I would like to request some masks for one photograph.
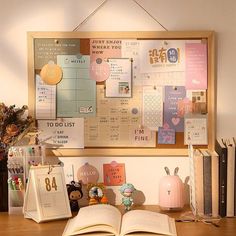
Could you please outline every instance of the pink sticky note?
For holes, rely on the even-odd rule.
[[[121,40],[107,39],[91,39],[90,42],[90,47],[91,63],[95,61],[99,58],[100,59],[116,58],[120,58],[121,56]]]
[[[186,89],[207,89],[207,45],[203,43],[186,43],[185,49],[186,69],[185,75],[186,83],[185,85]]]

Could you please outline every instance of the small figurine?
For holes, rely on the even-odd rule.
[[[136,190],[134,186],[133,185],[129,183],[126,183],[122,185],[120,189],[120,193],[124,196],[122,199],[122,203],[125,207],[125,210],[128,211],[130,210],[132,205],[133,205],[133,198],[131,197],[132,193]]]
[[[105,194],[105,188],[103,183],[98,183],[94,184],[88,184],[87,189],[88,189],[89,205],[102,204],[107,204],[108,202],[108,200]]]
[[[80,182],[71,181],[70,184],[65,185],[67,186],[68,197],[69,197],[71,211],[79,211],[80,207],[79,208],[78,200],[82,198],[83,196],[82,187],[82,183]]]

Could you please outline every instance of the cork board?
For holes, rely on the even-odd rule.
[[[175,140],[173,144],[163,143],[159,140],[164,137],[159,137],[157,127],[152,128],[151,134],[143,125],[143,120],[146,119],[146,124],[153,125],[148,119],[151,115],[147,112],[147,118],[143,117],[144,103],[148,109],[152,109],[150,101],[144,98],[144,92],[148,99],[154,96],[155,101],[160,100],[160,91],[164,91],[162,95],[163,102],[162,113],[164,113],[165,105],[169,102],[164,100],[164,93],[170,93],[170,102],[172,98],[169,90],[172,88],[176,90],[183,87],[190,86],[188,90],[192,90],[191,85],[183,84],[181,73],[182,70],[181,65],[169,71],[162,68],[157,71],[155,67],[149,68],[148,67],[136,50],[137,42],[143,44],[144,51],[146,42],[162,45],[158,48],[174,49],[169,51],[170,66],[173,66],[176,59],[174,56],[178,53],[177,48],[181,49],[182,45],[188,44],[188,49],[185,48],[185,56],[188,50],[192,62],[189,59],[189,68],[188,72],[190,77],[194,73],[191,69],[193,62],[196,64],[193,54],[198,51],[193,43],[204,45],[206,49],[206,53],[205,57],[207,70],[206,74],[207,80],[205,85],[205,104],[195,104],[195,109],[203,111],[207,116],[207,143],[198,147],[214,149],[215,129],[215,79],[214,56],[214,33],[206,31],[192,32],[28,32],[28,67],[29,89],[29,103],[30,113],[35,117],[36,112],[35,99],[35,75],[41,72],[42,66],[50,60],[56,61],[56,57],[62,58],[66,55],[70,56],[75,55],[77,58],[90,57],[90,66],[94,61],[95,71],[101,61],[105,62],[102,68],[103,75],[107,76],[112,71],[106,72],[106,65],[109,61],[106,59],[112,59],[109,66],[113,65],[116,71],[122,68],[132,66],[132,83],[129,89],[130,97],[126,97],[124,88],[126,87],[127,81],[118,85],[112,84],[118,87],[122,97],[117,97],[118,92],[111,91],[112,97],[105,96],[109,85],[104,81],[100,81],[101,75],[97,74],[96,89],[96,115],[94,116],[85,118],[85,149],[48,149],[49,154],[61,156],[173,156],[180,156],[187,155],[187,146],[184,141],[184,136],[183,127],[175,131]],[[164,126],[166,118],[157,112],[155,115],[155,122],[163,122],[159,126]],[[138,72],[135,68],[138,56],[140,56],[139,65],[139,70],[144,71],[148,68],[148,73],[143,73],[141,80]],[[187,107],[186,103],[181,102],[186,95],[186,90],[184,96],[180,94],[180,102],[178,106]],[[153,51],[153,57],[148,58],[154,62],[158,59]],[[117,60],[121,58],[131,58],[130,62],[123,60]],[[106,111],[107,107],[113,115],[109,117]],[[117,127],[117,122],[125,125],[121,127]],[[116,79],[116,73],[112,72],[114,80]],[[108,123],[111,130],[105,129]],[[166,59],[160,57],[160,50],[159,52],[159,60]],[[204,66],[200,62],[199,68]],[[152,90],[158,91],[155,95]],[[161,105],[155,104],[154,108]],[[129,133],[133,134],[132,138]]]

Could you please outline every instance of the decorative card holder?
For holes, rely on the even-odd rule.
[[[38,223],[46,221],[54,220],[71,217],[71,213],[69,201],[66,186],[63,167],[58,165],[54,166],[50,165],[44,166],[32,166],[30,169],[28,182],[25,197],[24,208],[23,206],[24,213],[24,217],[27,218],[32,219]]]

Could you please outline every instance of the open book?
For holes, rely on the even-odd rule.
[[[109,205],[94,205],[81,208],[77,216],[69,220],[67,224],[63,233],[63,236],[77,235],[81,235],[86,234],[86,236],[91,235],[118,235],[122,236],[130,234],[135,235],[171,235],[176,236],[175,220],[167,216],[167,215],[145,210],[133,210],[126,213],[122,216],[120,212],[116,207]]]

